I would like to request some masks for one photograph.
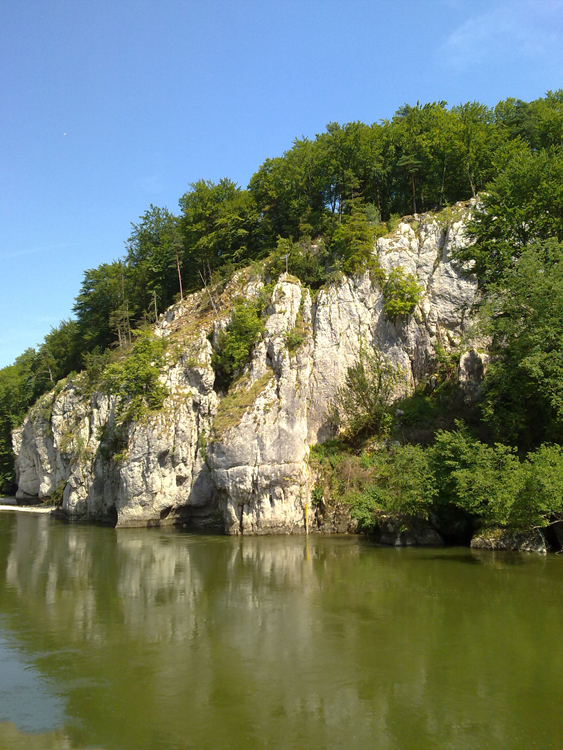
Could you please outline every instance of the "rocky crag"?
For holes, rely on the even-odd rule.
[[[321,516],[310,501],[315,480],[309,464],[309,447],[331,436],[326,412],[349,367],[357,361],[361,348],[369,345],[381,353],[400,373],[400,390],[407,391],[428,374],[438,346],[447,351],[466,342],[477,281],[463,276],[450,259],[452,250],[465,243],[463,209],[446,221],[431,215],[404,220],[390,236],[378,240],[374,250],[385,272],[400,266],[417,277],[424,292],[413,314],[392,320],[385,314],[383,293],[368,272],[335,280],[314,295],[295,278],[283,274],[275,285],[264,314],[265,333],[254,348],[250,362],[225,396],[216,392],[212,356],[220,332],[228,324],[232,303],[237,294],[255,300],[263,289],[263,281],[249,270],[238,273],[213,303],[206,289],[167,310],[155,327],[155,334],[167,340],[166,365],[160,376],[169,393],[162,409],[119,427],[116,407],[117,396],[83,393],[80,377],[60,386],[37,403],[14,436],[19,499],[58,497],[63,512],[73,519],[110,520],[120,526],[191,523],[220,528],[231,534],[263,534],[346,529],[350,519],[338,507]],[[469,390],[476,385],[481,364],[478,354],[467,343],[458,374]]]

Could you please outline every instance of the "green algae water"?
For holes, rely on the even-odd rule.
[[[62,524],[47,517],[0,513],[0,749],[5,750],[178,750],[267,749],[474,750],[562,750],[563,738],[563,556],[478,552],[458,548],[433,550],[377,548],[364,539],[349,537],[231,537],[195,535],[173,530],[114,529]]]

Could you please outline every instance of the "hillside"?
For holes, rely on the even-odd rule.
[[[41,398],[15,435],[18,498],[55,496],[69,517],[93,520],[115,519],[119,526],[182,522],[209,524],[224,528],[229,533],[284,533],[320,527],[328,523],[312,502],[315,480],[309,459],[310,447],[335,436],[337,429],[327,417],[333,399],[364,348],[376,349],[392,366],[396,374],[393,398],[405,396],[433,373],[437,347],[446,352],[465,348],[460,371],[465,387],[474,386],[466,363],[477,356],[467,338],[477,284],[474,278],[463,278],[450,259],[451,251],[464,243],[463,219],[468,210],[460,206],[454,220],[428,215],[400,223],[392,234],[378,240],[374,253],[379,272],[341,276],[314,294],[296,278],[284,273],[272,283],[266,273],[255,268],[238,272],[226,286],[197,292],[167,310],[154,327],[152,337],[164,345],[158,381],[167,391],[161,405],[130,413],[131,396],[123,401],[119,388],[111,395],[106,387],[88,394],[84,375],[69,380]],[[252,344],[248,361],[241,367],[228,391],[217,388],[213,357],[241,299],[260,308],[262,327]],[[390,317],[386,312],[383,276],[390,277],[394,269],[415,276],[420,286],[419,300],[411,313]],[[139,358],[134,345],[120,366]]]

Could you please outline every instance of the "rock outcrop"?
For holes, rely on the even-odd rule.
[[[474,535],[470,545],[472,549],[482,549],[512,551],[520,551],[541,553],[545,554],[549,551],[550,547],[544,535],[540,529],[534,529],[527,531],[499,528],[491,528],[489,529],[484,529]]]
[[[275,285],[265,312],[265,331],[246,368],[226,395],[216,393],[212,356],[218,332],[228,324],[232,300],[237,294],[256,300],[264,285],[249,272],[239,272],[213,306],[206,289],[169,309],[155,327],[156,335],[167,339],[167,363],[161,377],[169,392],[162,409],[135,422],[120,426],[114,396],[81,393],[81,377],[40,399],[14,436],[19,498],[57,496],[63,512],[72,518],[111,520],[119,526],[170,523],[194,523],[221,527],[231,534],[291,533],[318,528],[318,516],[311,503],[312,483],[308,460],[310,446],[332,435],[326,411],[363,346],[375,347],[400,374],[397,395],[407,392],[428,373],[439,347],[447,351],[464,345],[477,283],[461,273],[450,260],[450,252],[465,241],[463,218],[446,224],[431,215],[400,223],[393,235],[379,240],[374,250],[384,271],[400,266],[417,277],[424,294],[412,314],[391,319],[385,314],[383,293],[368,271],[332,282],[314,296],[296,279],[284,274]],[[469,392],[478,386],[480,355],[468,345],[462,374]],[[334,526],[344,528],[341,517]]]

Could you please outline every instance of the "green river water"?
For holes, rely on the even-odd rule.
[[[417,750],[449,748],[453,750],[563,750],[563,555],[475,552],[460,548],[426,550],[377,548],[361,537],[231,537],[188,534],[174,529],[116,529],[64,524],[45,516],[0,512],[0,750],[177,750],[324,749]]]

